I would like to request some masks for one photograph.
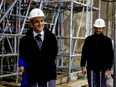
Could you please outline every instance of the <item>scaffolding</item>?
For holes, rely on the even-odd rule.
[[[19,74],[18,68],[18,64],[19,52],[18,53],[19,41],[20,37],[24,36],[25,32],[29,29],[29,25],[28,14],[31,9],[36,8],[41,8],[45,13],[46,14],[45,25],[56,35],[58,43],[58,48],[59,48],[56,62],[57,66],[57,73],[60,74],[64,74],[68,76],[70,80],[67,81],[71,81],[71,77],[80,72],[81,68],[77,63],[75,65],[74,62],[75,60],[79,60],[81,55],[81,47],[84,40],[87,36],[92,34],[92,29],[93,11],[97,11],[100,18],[100,6],[101,0],[98,0],[98,4],[96,5],[93,0],[1,0],[0,9],[0,15],[1,17],[0,22],[1,26],[0,31],[0,63],[0,77],[2,82],[5,77],[15,76],[17,79]]]
[[[116,76],[116,52],[115,54],[116,50],[116,2],[115,4],[115,8],[114,6],[115,10],[115,13],[114,18],[115,16],[114,21],[115,19],[114,23],[115,21],[114,28],[114,35],[115,33],[114,38],[114,85],[113,83],[114,87],[116,86],[116,78],[115,80]]]

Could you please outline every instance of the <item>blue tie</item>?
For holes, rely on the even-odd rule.
[[[42,40],[40,36],[41,36],[41,34],[37,34],[39,35],[35,36],[36,41],[39,48],[41,51],[42,41]]]

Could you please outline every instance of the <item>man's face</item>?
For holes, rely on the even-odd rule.
[[[31,26],[32,28],[33,26],[34,31],[38,33],[42,31],[44,28],[44,17],[36,17],[30,20]]]
[[[104,28],[102,28],[94,27],[94,30],[96,34],[100,34],[103,33]]]

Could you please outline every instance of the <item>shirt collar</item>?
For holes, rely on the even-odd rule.
[[[39,32],[41,33],[35,33],[37,32],[33,31],[34,37],[38,35],[39,34],[41,34],[42,37],[44,35],[44,31]]]

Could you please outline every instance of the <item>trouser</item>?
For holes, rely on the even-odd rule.
[[[44,82],[46,81],[39,83],[41,82],[37,83],[30,83],[29,82],[28,87],[57,87],[55,86],[56,84],[56,80],[51,80],[47,82]]]
[[[47,87],[47,81],[40,81],[42,82],[30,83],[28,81],[28,87]]]
[[[27,84],[26,75],[25,71],[22,76],[21,86],[19,87],[28,87]]]
[[[52,80],[48,81],[48,83],[47,87],[56,87],[56,80]]]
[[[105,78],[104,71],[94,70],[87,70],[87,75],[88,83],[89,87],[107,87],[106,84],[106,79],[108,78]]]

